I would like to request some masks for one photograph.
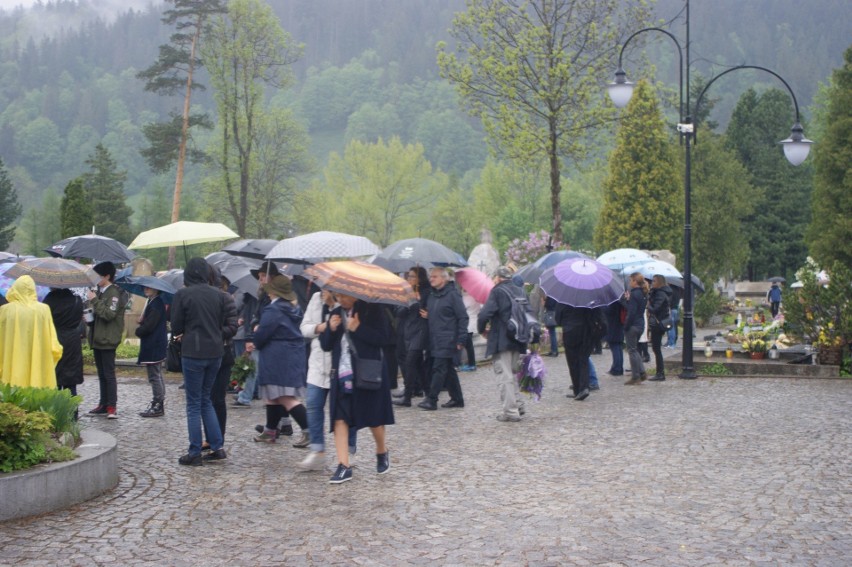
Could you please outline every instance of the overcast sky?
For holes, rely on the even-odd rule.
[[[90,5],[104,5],[112,8],[119,7],[125,9],[132,7],[139,9],[147,6],[150,4],[161,4],[160,0],[86,0]],[[27,7],[35,4],[37,0],[0,0],[0,9],[11,9],[17,6],[23,6]],[[43,0],[43,3],[47,3],[48,0]]]

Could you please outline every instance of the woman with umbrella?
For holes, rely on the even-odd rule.
[[[160,296],[160,290],[143,285],[143,292],[146,298],[146,303],[142,313],[137,322],[138,326],[135,331],[136,336],[140,338],[140,349],[137,364],[145,366],[149,383],[152,389],[152,400],[148,408],[139,414],[141,417],[150,418],[163,416],[165,392],[161,363],[166,357],[167,339],[165,303]]]
[[[653,381],[665,381],[665,370],[662,352],[662,338],[669,329],[660,323],[666,319],[670,320],[672,291],[663,275],[657,274],[653,276],[648,300],[649,324],[649,330],[652,348],[655,358],[656,369],[655,376],[649,379]]]
[[[637,385],[646,379],[646,374],[642,356],[639,351],[638,341],[645,329],[645,314],[649,287],[643,275],[637,271],[629,276],[629,290],[625,292],[621,302],[627,310],[626,318],[624,323],[625,337],[631,369],[631,378],[624,385]]]

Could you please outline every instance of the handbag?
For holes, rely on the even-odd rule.
[[[382,379],[382,359],[371,359],[361,358],[358,353],[351,338],[351,334],[347,333],[349,336],[350,353],[355,356],[351,359],[354,371],[354,387],[357,389],[374,391],[381,389]]]
[[[169,372],[182,372],[182,362],[181,364],[182,351],[181,342],[171,337],[167,346],[166,359],[166,370]]]
[[[648,316],[649,326],[652,328],[659,330],[667,330],[671,329],[672,325],[672,320],[670,316],[660,319],[654,314],[649,312]]]
[[[553,327],[557,326],[555,315],[555,310],[546,310],[543,319],[543,323],[545,327]]]

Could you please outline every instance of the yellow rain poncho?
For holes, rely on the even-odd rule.
[[[0,381],[23,387],[42,387],[57,388],[55,366],[62,354],[62,347],[58,340],[49,307],[38,302],[35,283],[30,276],[24,275],[17,279],[8,291],[6,298],[9,303],[0,308]]]

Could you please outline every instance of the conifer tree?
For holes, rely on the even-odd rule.
[[[78,177],[69,182],[66,186],[60,207],[61,238],[66,238],[90,233],[93,225],[93,219],[91,206],[84,188],[82,178]]]
[[[812,219],[806,234],[810,253],[820,265],[827,265],[836,260],[848,266],[852,265],[852,249],[848,246],[852,236],[852,46],[844,54],[844,65],[834,71],[828,95],[828,104],[822,120],[821,129],[824,133],[814,149],[814,183],[812,199]]]
[[[16,230],[15,220],[21,215],[22,209],[18,199],[17,193],[9,178],[3,161],[0,158],[0,250],[5,250],[14,238]]]
[[[670,138],[655,96],[649,84],[644,81],[639,81],[623,116],[617,137],[617,145],[610,158],[609,175],[604,184],[604,202],[594,239],[597,250],[602,251],[624,247],[644,249],[666,249],[676,252],[682,248],[683,198],[682,182],[674,152],[677,147]]]
[[[118,171],[116,163],[108,151],[102,144],[97,144],[94,153],[85,162],[92,170],[82,175],[83,185],[92,208],[92,220],[98,234],[115,239],[126,244],[131,241],[131,229],[129,223],[132,210],[126,203],[123,188],[127,175],[126,171]]]

